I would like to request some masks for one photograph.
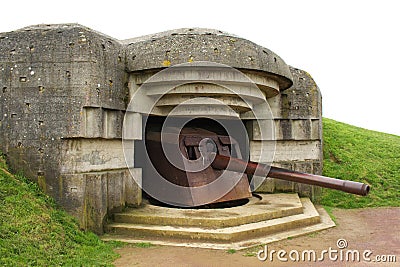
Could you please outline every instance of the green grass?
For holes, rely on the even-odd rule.
[[[367,197],[356,196],[334,190],[324,189],[321,199],[321,204],[332,207],[347,208],[377,207],[384,206],[400,206],[400,136],[393,135],[364,129],[324,118],[323,121],[323,131],[324,145],[323,149],[324,163],[323,175],[336,178],[352,180],[366,183],[372,186],[370,193]]]
[[[257,252],[253,251],[245,251],[245,253],[241,254],[245,257],[253,257],[257,256]]]
[[[81,231],[73,218],[57,207],[51,198],[43,194],[35,183],[30,182],[21,176],[15,176],[10,174],[2,157],[0,157],[0,266],[109,266],[119,255],[112,251],[116,244],[102,242],[95,234]]]
[[[134,243],[133,246],[139,248],[148,248],[153,247],[155,246],[151,243],[147,242],[141,242],[139,243]]]
[[[238,250],[232,249],[228,249],[226,252],[229,254],[235,254],[237,251]]]

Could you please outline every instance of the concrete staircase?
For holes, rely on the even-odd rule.
[[[101,239],[106,240],[117,240],[130,243],[147,242],[163,245],[197,247],[219,249],[242,249],[253,246],[264,244],[329,228],[335,225],[323,208],[315,208],[308,198],[299,198],[297,194],[261,194],[254,196],[246,205],[221,209],[183,209],[160,207],[145,203],[142,208],[128,210],[114,215],[114,220],[106,226],[106,233]]]

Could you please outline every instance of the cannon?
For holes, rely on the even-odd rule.
[[[189,188],[194,188],[212,184],[226,171],[236,177],[235,183],[227,193],[211,201],[210,203],[219,203],[250,198],[252,194],[250,187],[249,178],[253,175],[280,179],[338,190],[363,196],[367,195],[370,189],[369,185],[353,181],[343,180],[299,172],[244,160],[242,156],[238,142],[232,137],[204,129],[185,127],[181,129],[170,127],[162,133],[158,131],[152,131],[146,132],[145,144],[151,164],[154,168],[145,168],[147,180],[143,181],[145,189],[147,184],[155,182],[150,178],[160,175],[169,182],[176,185]],[[217,188],[196,192],[189,190],[187,194],[181,194],[177,203],[167,200],[168,204],[191,207],[206,203],[210,204],[206,200]],[[155,185],[146,187],[157,188],[155,193],[162,203],[163,199],[163,186],[153,187]],[[225,181],[229,184],[229,177],[224,177]],[[215,183],[215,188],[222,185]],[[167,151],[172,151],[169,156]]]
[[[235,171],[240,171],[244,170],[245,173],[249,175],[266,176],[279,179],[301,183],[320,186],[322,187],[339,190],[348,193],[365,196],[369,193],[370,187],[369,185],[362,183],[353,181],[337,179],[323,176],[299,172],[267,165],[250,161],[246,162],[240,159],[220,155],[216,155],[211,165],[215,169]]]

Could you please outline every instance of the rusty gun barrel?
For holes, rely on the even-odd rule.
[[[238,172],[243,172],[250,175],[264,176],[296,182],[324,187],[358,195],[365,196],[369,193],[370,186],[366,184],[357,182],[332,178],[323,176],[304,173],[271,166],[254,162],[247,162],[240,159],[221,155],[216,155],[211,165],[215,169],[235,171]]]

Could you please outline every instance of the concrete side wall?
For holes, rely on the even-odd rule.
[[[126,108],[127,94],[124,46],[114,39],[97,33],[80,25],[41,25],[12,32],[0,34],[0,149],[7,157],[11,168],[38,182],[45,192],[52,196],[79,219],[83,227],[102,232],[102,222],[108,210],[123,206],[129,197],[123,196],[126,187],[132,186],[128,180],[128,168],[122,163],[121,142],[123,112]],[[111,160],[106,157],[113,154]],[[70,150],[66,147],[75,148]]]
[[[318,87],[313,79],[307,72],[290,67],[292,74],[294,83],[292,87],[284,91],[279,95],[268,99],[275,120],[276,136],[277,141],[274,161],[273,165],[293,170],[317,174],[322,174],[322,98]],[[264,183],[257,192],[295,191],[302,195],[317,199],[320,192],[320,188],[276,179],[268,179]],[[253,138],[250,144],[251,148],[251,153],[256,159],[259,154],[261,139],[259,127],[263,125],[258,126],[255,122],[249,122],[255,126],[247,128],[253,130],[249,135]]]

